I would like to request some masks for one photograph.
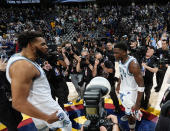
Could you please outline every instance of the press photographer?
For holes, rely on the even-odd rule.
[[[113,66],[115,66],[115,61],[113,49],[114,44],[111,42],[107,42],[106,46],[106,50],[104,54],[104,56],[108,58],[108,60],[112,62]]]
[[[132,36],[130,40],[130,46],[129,53],[130,51],[129,55],[134,56],[137,60],[140,65],[142,61],[141,62],[142,59],[145,55],[146,51],[146,47],[144,46],[138,46],[137,40],[135,36]]]
[[[118,121],[116,116],[112,115],[108,115],[104,108],[104,97],[109,94],[111,86],[108,80],[102,77],[94,77],[87,86],[84,95],[84,99],[85,115],[87,119],[87,121],[86,121],[81,129],[81,131],[113,131],[119,131],[119,126]]]
[[[93,62],[92,58],[90,58],[89,52],[86,50],[82,50],[81,55],[81,57],[79,57],[78,62],[76,67],[76,71],[82,74],[82,78],[80,82],[77,84],[79,85],[81,89],[80,88],[81,92],[81,98],[82,98],[84,93],[84,89],[88,83],[89,83],[92,78],[92,72],[93,68],[92,64]]]
[[[80,82],[82,78],[82,74],[76,71],[76,67],[78,59],[79,59],[77,50],[76,49],[70,42],[65,42],[64,44],[63,42],[63,47],[65,51],[64,52],[64,53],[66,57],[67,59],[68,57],[69,63],[67,71],[68,72],[67,79],[68,81],[70,78],[68,77],[71,77],[71,82],[73,83],[79,96],[81,96],[81,92],[80,88],[78,84],[78,82]]]
[[[156,74],[156,78],[157,86],[155,88],[155,92],[159,92],[161,88],[165,74],[168,67],[168,64],[170,64],[170,51],[168,45],[168,40],[165,36],[165,38],[162,38],[162,48],[157,49],[155,54],[159,59],[159,69],[157,73]]]
[[[64,49],[61,48],[61,46],[58,46],[57,49],[57,51],[49,52],[47,56],[47,60],[49,61],[44,61],[42,65],[43,68],[46,74],[48,80],[50,84],[51,89],[51,93],[54,100],[56,100],[56,97],[58,97],[58,102],[60,106],[64,109],[64,104],[67,103],[68,103],[68,96],[69,92],[68,87],[66,83],[65,76],[67,74],[66,69],[67,71],[67,67],[69,64],[69,62],[67,58],[64,53]]]
[[[115,112],[119,113],[121,111],[119,106],[119,102],[115,91],[115,84],[117,80],[118,82],[118,78],[115,77],[115,59],[113,49],[113,44],[111,42],[107,42],[105,54],[105,59],[106,59],[105,63],[107,66],[107,63],[112,63],[113,67],[112,70],[114,71],[111,73],[109,73],[109,77],[107,78],[109,81],[111,85],[111,87],[110,96],[115,106]]]

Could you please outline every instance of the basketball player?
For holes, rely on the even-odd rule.
[[[120,76],[118,85],[116,89],[116,90],[120,95],[120,97],[122,104],[125,108],[125,113],[127,116],[129,127],[131,131],[134,131],[135,129],[136,122],[135,118],[132,114],[133,111],[138,111],[140,107],[141,99],[143,95],[144,89],[144,83],[140,68],[134,57],[130,56],[127,55],[127,47],[125,44],[121,43],[114,45],[114,53],[115,59],[119,61],[119,66]]]
[[[41,33],[37,32],[22,32],[18,37],[19,46],[22,48],[21,52],[12,56],[9,60],[7,66],[6,75],[8,80],[11,84],[12,94],[12,106],[17,110],[29,116],[31,116],[37,129],[40,130],[46,131],[50,129],[55,129],[63,126],[62,130],[67,131],[71,131],[71,123],[69,119],[66,114],[55,100],[52,98],[51,93],[50,87],[44,72],[43,70],[35,61],[37,58],[46,54],[48,50],[45,39],[43,38]],[[64,126],[63,121],[59,121],[59,118],[57,114],[59,113],[59,112],[63,114],[67,123],[69,122],[66,127]]]

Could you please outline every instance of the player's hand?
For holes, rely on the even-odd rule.
[[[116,86],[118,87],[115,89],[118,94],[119,94],[120,86]]]
[[[50,115],[49,116],[47,120],[46,121],[50,124],[51,124],[59,120],[57,116],[57,112],[59,111],[57,111],[55,112]]]
[[[140,104],[134,104],[136,105],[132,106],[131,110],[132,108],[132,112],[133,111],[139,110],[140,108]]]

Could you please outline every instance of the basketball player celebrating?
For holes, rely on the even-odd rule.
[[[135,112],[139,111],[140,106],[141,102],[141,99],[143,95],[144,89],[144,83],[140,68],[135,58],[127,54],[127,47],[125,44],[121,43],[114,45],[114,56],[117,61],[119,61],[119,67],[120,75],[119,82],[117,86],[116,90],[120,95],[120,99],[122,103],[122,104],[125,108],[125,113],[127,117],[130,130],[133,131],[135,130],[136,123],[136,119],[133,114]],[[125,117],[124,115],[124,119],[125,121]],[[122,118],[121,119],[122,121]]]
[[[21,48],[22,49],[20,53],[14,55],[9,59],[6,70],[6,75],[8,80],[11,84],[12,94],[12,106],[17,110],[27,115],[31,116],[37,129],[40,130],[46,131],[50,129],[62,128],[62,131],[71,131],[72,127],[71,122],[66,114],[56,101],[52,98],[50,86],[43,70],[35,61],[38,58],[47,54],[48,48],[46,44],[46,42],[41,33],[32,31],[30,32],[25,32],[21,33],[18,37],[18,42]],[[64,120],[62,121],[59,116],[59,113],[63,115]]]

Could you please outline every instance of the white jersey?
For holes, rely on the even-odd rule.
[[[9,75],[9,70],[11,65],[15,62],[19,60],[25,60],[31,63],[39,70],[40,74],[40,76],[33,80],[32,88],[30,90],[29,95],[27,99],[29,102],[41,111],[49,115],[53,113],[58,110],[59,111],[63,112],[65,114],[62,109],[57,102],[53,99],[51,95],[51,91],[49,83],[46,77],[45,73],[41,67],[39,65],[32,61],[22,56],[18,52],[18,54],[13,55],[9,60],[7,64],[6,72],[6,76],[9,82],[11,83],[11,79]],[[50,124],[49,124],[46,122],[45,121],[34,118],[33,119],[33,120],[37,128],[42,128],[43,126],[47,126],[51,128],[54,128],[61,127],[62,123],[57,121],[57,122]],[[65,130],[67,131],[71,131],[71,129],[69,126],[70,129],[66,128]],[[66,119],[69,120],[69,119],[66,115]]]
[[[33,84],[28,97],[28,100],[31,104],[36,105],[41,103],[45,103],[50,101],[50,102],[54,101],[51,96],[51,91],[49,83],[46,77],[45,73],[41,67],[39,65],[32,61],[24,57],[19,54],[16,54],[14,55],[9,59],[6,70],[6,76],[9,82],[11,83],[11,79],[9,75],[9,69],[11,65],[15,62],[19,60],[25,60],[31,63],[39,70],[40,74],[40,76],[33,81]]]
[[[132,75],[129,71],[129,64],[133,61],[137,62],[136,61],[136,59],[134,57],[130,56],[129,57],[129,58],[123,65],[120,61],[119,64],[120,77],[121,81],[120,88],[120,93],[125,93],[131,91],[137,91],[137,88],[138,86],[134,78],[133,73]]]

